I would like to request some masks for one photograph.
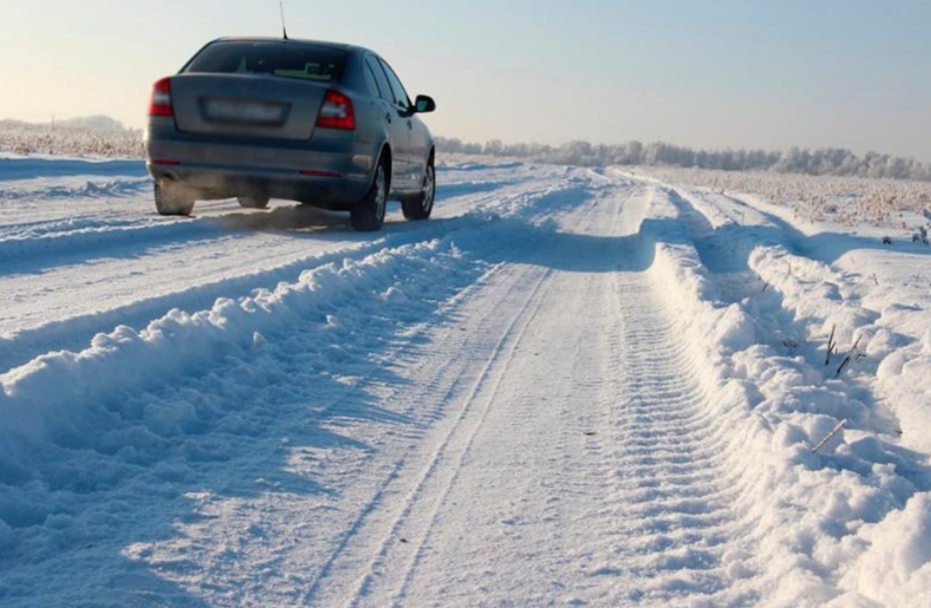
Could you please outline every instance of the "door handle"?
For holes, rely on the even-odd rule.
[[[392,121],[391,115],[390,113],[386,113],[385,116],[386,121],[390,124]]]
[[[411,130],[413,129],[412,121],[410,120],[407,121],[407,125],[410,131]]]

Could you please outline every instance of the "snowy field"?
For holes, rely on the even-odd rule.
[[[141,130],[124,128],[119,122],[104,116],[72,119],[49,124],[35,124],[21,121],[0,119],[0,154],[37,155],[52,155],[78,157],[116,158],[142,158],[144,154],[143,135]]]
[[[922,209],[883,224],[806,213],[760,190],[689,185],[678,177],[518,163],[450,162],[439,168],[436,214],[429,222],[405,222],[394,208],[381,234],[355,234],[346,217],[274,201],[269,212],[242,210],[232,201],[199,203],[193,219],[158,217],[142,162],[6,157],[0,163],[0,599],[2,608],[373,606],[734,606],[931,607],[931,247],[910,241]]]

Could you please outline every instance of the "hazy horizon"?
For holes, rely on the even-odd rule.
[[[285,3],[291,37],[347,41],[373,48],[392,62],[412,94],[432,93],[440,109],[426,120],[436,134],[471,142],[500,141],[557,145],[576,139],[601,144],[662,141],[697,149],[847,148],[860,155],[872,151],[931,162],[931,83],[922,75],[931,51],[931,40],[922,31],[931,20],[931,4],[909,0],[896,0],[880,5],[862,0],[825,0],[817,4],[795,0],[753,3],[725,0],[706,5],[677,0],[649,5],[588,0],[567,7],[552,0],[510,2],[500,6],[486,0],[441,7],[401,1],[388,6],[369,0],[357,0],[351,9],[342,7],[318,19],[314,4]],[[36,0],[5,8],[5,30],[0,45],[6,56],[24,60],[2,62],[0,76],[9,85],[0,100],[0,117],[37,122],[95,115],[109,116],[132,128],[143,127],[151,83],[176,71],[206,41],[224,35],[281,35],[277,2],[194,0],[185,3],[133,4],[111,0],[88,0],[77,5],[59,0]]]

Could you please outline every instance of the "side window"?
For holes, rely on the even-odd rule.
[[[368,62],[365,62],[364,69],[364,76],[367,88],[371,96],[377,98],[382,96],[381,92],[376,79]]]
[[[406,109],[411,107],[411,103],[405,90],[399,79],[390,66],[383,60],[379,63],[381,63],[384,68],[386,76],[387,76],[394,94],[395,103]]]
[[[374,57],[367,55],[365,59],[366,67],[368,68],[366,78],[370,76],[374,77],[377,89],[381,97],[387,101],[393,104],[395,101],[388,82],[383,70]]]

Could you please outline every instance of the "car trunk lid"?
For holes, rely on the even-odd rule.
[[[281,139],[286,140],[308,140],[312,135],[318,114],[328,87],[320,83],[264,75],[216,74],[182,74],[171,78],[171,92],[177,129],[185,133]]]

